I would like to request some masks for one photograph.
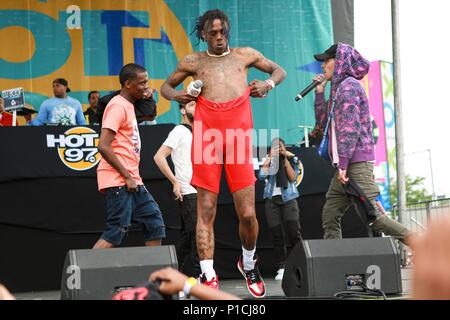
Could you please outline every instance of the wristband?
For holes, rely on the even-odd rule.
[[[197,284],[197,280],[195,278],[191,277],[186,280],[183,290],[183,294],[184,293],[186,297],[188,297],[190,296],[191,288],[195,285]]]
[[[269,79],[265,80],[266,83],[270,85],[270,86],[272,90],[275,86],[275,84],[273,80],[272,79]]]

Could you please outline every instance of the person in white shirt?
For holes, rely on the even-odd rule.
[[[200,274],[200,266],[196,243],[197,203],[197,190],[189,184],[192,178],[191,148],[192,140],[192,127],[196,103],[194,100],[186,104],[180,104],[180,111],[182,115],[182,119],[181,124],[175,127],[170,133],[154,157],[155,162],[161,171],[169,180],[173,185],[173,192],[175,196],[175,200],[179,201],[181,208],[181,234],[176,246],[178,262],[180,271],[184,272],[184,266],[189,256],[191,257],[194,268],[193,272],[196,277]],[[175,175],[172,171],[166,159],[170,154],[175,170]]]

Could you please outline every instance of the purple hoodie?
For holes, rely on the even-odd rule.
[[[369,106],[366,94],[359,82],[369,71],[370,63],[359,54],[359,52],[352,47],[343,43],[339,43],[337,48],[334,73],[331,82],[331,90],[328,104],[325,100],[323,93],[316,94],[315,104],[316,120],[320,127],[324,130],[327,120],[327,110],[331,110],[331,102],[339,90],[334,109],[334,116],[336,128],[336,136],[339,158],[339,168],[347,170],[348,164],[357,162],[372,161],[375,159],[374,150],[374,142],[370,117]],[[331,125],[328,132],[330,139],[329,151],[331,149]]]

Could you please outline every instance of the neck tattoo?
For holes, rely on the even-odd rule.
[[[216,57],[218,58],[223,57],[227,55],[231,52],[229,47],[227,47],[227,50],[220,55],[211,54],[208,49],[206,51],[207,55],[211,57]]]

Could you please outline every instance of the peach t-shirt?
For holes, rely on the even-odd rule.
[[[104,112],[102,124],[102,128],[107,128],[115,132],[116,134],[111,144],[115,154],[123,166],[127,170],[138,185],[143,185],[142,180],[139,173],[139,169],[141,142],[133,104],[120,95],[117,95],[109,102]],[[98,189],[101,191],[106,188],[126,185],[124,177],[105,160],[101,158],[97,171]]]

